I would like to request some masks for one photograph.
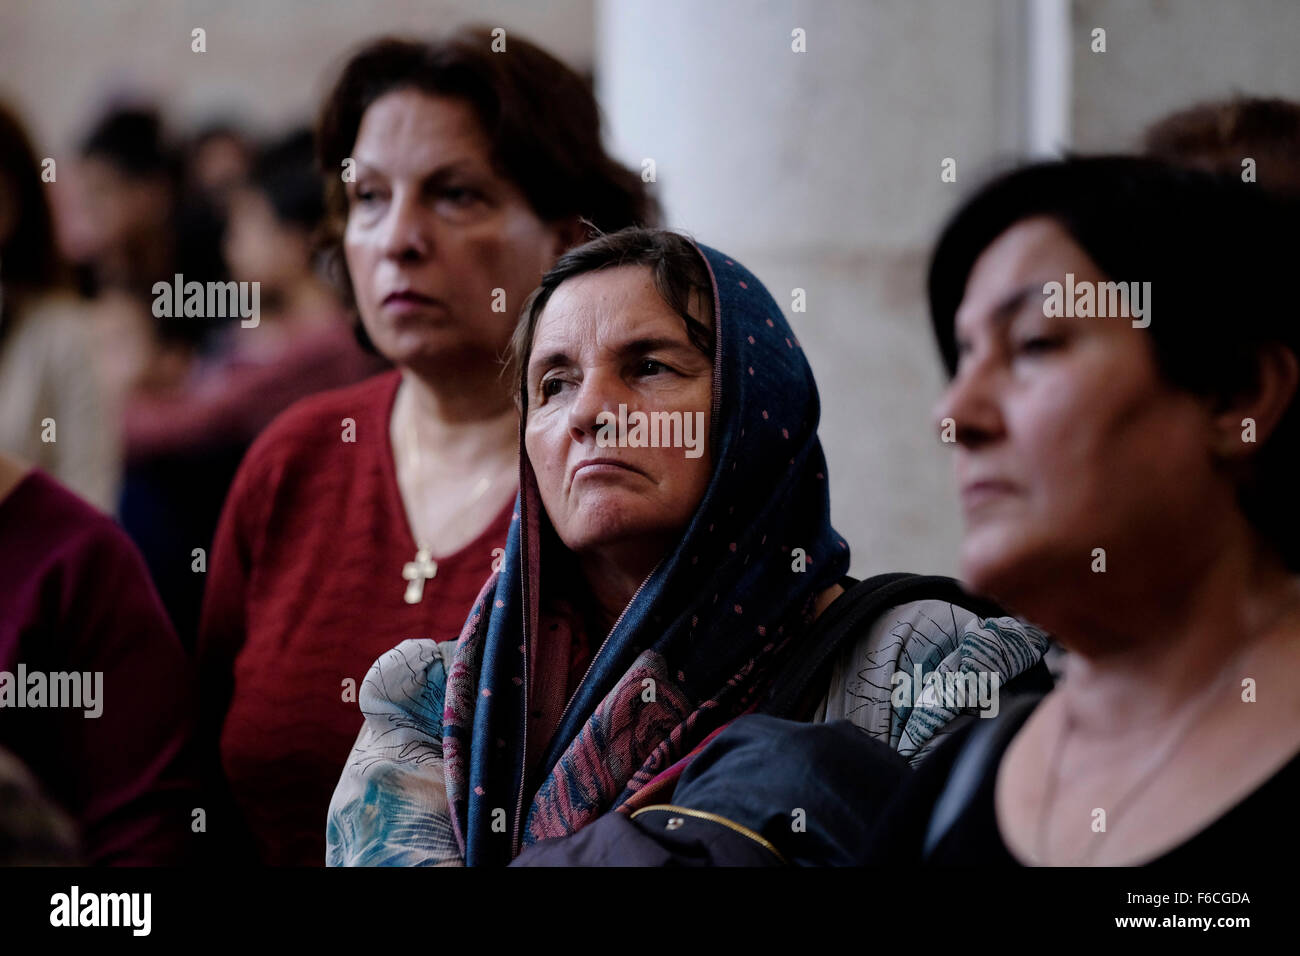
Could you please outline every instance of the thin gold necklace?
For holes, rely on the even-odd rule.
[[[1134,783],[1112,804],[1114,808],[1105,819],[1111,828],[1123,810],[1130,809],[1134,800],[1146,789],[1156,773],[1171,759],[1234,672],[1239,673],[1239,666],[1256,645],[1249,642],[1237,652],[1220,671],[1203,696],[1189,712],[1188,716],[1170,737]],[[1036,836],[1035,855],[1039,865],[1047,865],[1046,846],[1047,826],[1059,786],[1064,747],[1076,724],[1074,712],[1063,702],[1065,710],[1062,727],[1052,758],[1048,785],[1039,814]],[[1104,841],[1091,840],[1083,853],[1057,865],[1066,866],[1088,866]],[[1256,633],[1261,636],[1270,632],[1297,601],[1297,596],[1293,594],[1272,617],[1266,626]]]
[[[413,561],[405,563],[401,574],[405,583],[404,602],[411,605],[422,602],[425,582],[436,576],[438,565],[432,558],[432,551],[427,540],[420,534],[416,520],[418,508],[414,493],[422,470],[422,456],[415,421],[414,409],[408,401],[406,420],[406,429],[412,486],[412,511],[410,523],[412,536],[416,541],[417,549]],[[485,474],[477,481],[471,494],[462,504],[460,510],[462,515],[486,494],[501,476],[491,477]]]

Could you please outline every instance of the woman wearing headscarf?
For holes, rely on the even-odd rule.
[[[267,864],[320,865],[324,858],[324,824],[330,796],[358,729],[357,688],[376,656],[409,636],[452,641],[505,542],[517,487],[517,411],[500,369],[522,303],[558,255],[587,236],[583,219],[609,230],[654,217],[654,204],[639,177],[610,159],[601,145],[599,114],[589,84],[550,54],[514,35],[506,52],[494,52],[491,31],[473,28],[429,44],[386,39],[369,44],[348,61],[321,111],[317,154],[327,177],[331,260],[370,345],[395,365],[394,371],[299,401],[263,431],[241,464],[220,520],[209,571],[198,645],[204,738],[214,781],[208,833],[222,850],[236,846],[243,830],[250,838],[246,855]]]
[[[521,491],[501,569],[486,582],[455,648],[408,640],[377,661],[361,692],[364,726],[330,805],[329,862],[337,864],[505,864],[536,841],[573,834],[612,809],[629,812],[679,773],[687,758],[731,720],[757,706],[801,649],[810,624],[840,595],[850,550],[830,524],[826,465],[817,433],[819,398],[807,360],[778,307],[756,277],[733,259],[672,233],[629,229],[591,242],[561,258],[526,305],[514,346],[520,406]]]

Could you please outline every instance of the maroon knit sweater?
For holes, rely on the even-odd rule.
[[[453,556],[441,559],[418,604],[406,604],[402,571],[417,553],[398,490],[388,428],[401,374],[390,371],[355,385],[302,399],[272,423],[251,447],[233,484],[221,518],[211,558],[198,647],[202,700],[202,730],[219,829],[228,838],[220,848],[271,865],[324,866],[327,807],[361,723],[356,693],[374,660],[407,638],[455,639],[492,567],[494,549],[504,547],[513,509],[509,504],[479,537]],[[343,440],[350,418],[355,441]]]

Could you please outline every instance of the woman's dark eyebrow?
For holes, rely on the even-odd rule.
[[[537,369],[548,369],[556,366],[572,364],[572,360],[568,354],[562,351],[554,351],[542,357],[535,357],[530,361],[528,366],[530,374]]]
[[[471,158],[461,157],[445,163],[440,164],[420,177],[421,181],[426,183],[439,181],[463,173],[473,173],[478,165]],[[390,175],[381,162],[360,158],[356,158],[356,170],[359,175],[363,173],[370,173],[386,177]]]
[[[439,165],[422,178],[424,182],[438,184],[457,176],[475,173],[477,164],[468,158],[463,158]]]
[[[990,311],[990,322],[994,327],[1006,325],[1019,313],[1030,296],[1036,293],[1041,293],[1042,283],[1029,282],[1004,295]],[[959,345],[967,341],[958,328],[958,324],[954,319],[954,339]]]
[[[664,350],[691,349],[693,347],[688,343],[674,338],[660,337],[647,337],[628,341],[619,345],[618,350],[621,354],[640,355],[655,351]]]
[[[616,348],[618,355],[637,356],[660,350],[694,350],[690,344],[674,338],[662,337],[645,337],[619,344]],[[564,351],[557,350],[546,354],[533,357],[530,361],[528,367],[530,375],[538,370],[573,364],[573,359]]]
[[[992,320],[996,323],[1001,324],[1006,322],[1019,313],[1029,298],[1035,294],[1042,294],[1042,282],[1030,282],[1012,291],[1002,298],[992,311]]]

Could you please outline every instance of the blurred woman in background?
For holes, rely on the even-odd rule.
[[[118,431],[111,410],[105,407],[103,383],[97,374],[94,340],[85,310],[65,286],[67,275],[56,248],[54,227],[38,160],[16,115],[0,103],[0,451],[8,451],[34,463],[102,509],[113,511],[121,469]]]
[[[500,367],[522,302],[557,256],[586,236],[585,220],[611,230],[655,216],[641,179],[609,158],[601,145],[598,109],[587,82],[543,50],[513,35],[507,52],[493,53],[490,31],[474,28],[433,44],[381,39],[350,59],[323,106],[318,131],[319,158],[326,180],[336,274],[360,316],[363,337],[397,369],[354,386],[305,399],[276,420],[251,448],[230,491],[214,549],[199,641],[204,734],[215,780],[223,774],[234,803],[216,816],[212,832],[228,847],[243,818],[253,857],[269,864],[324,865],[328,802],[361,723],[356,688],[375,659],[408,636],[453,640],[505,541],[517,488],[516,409]]]

